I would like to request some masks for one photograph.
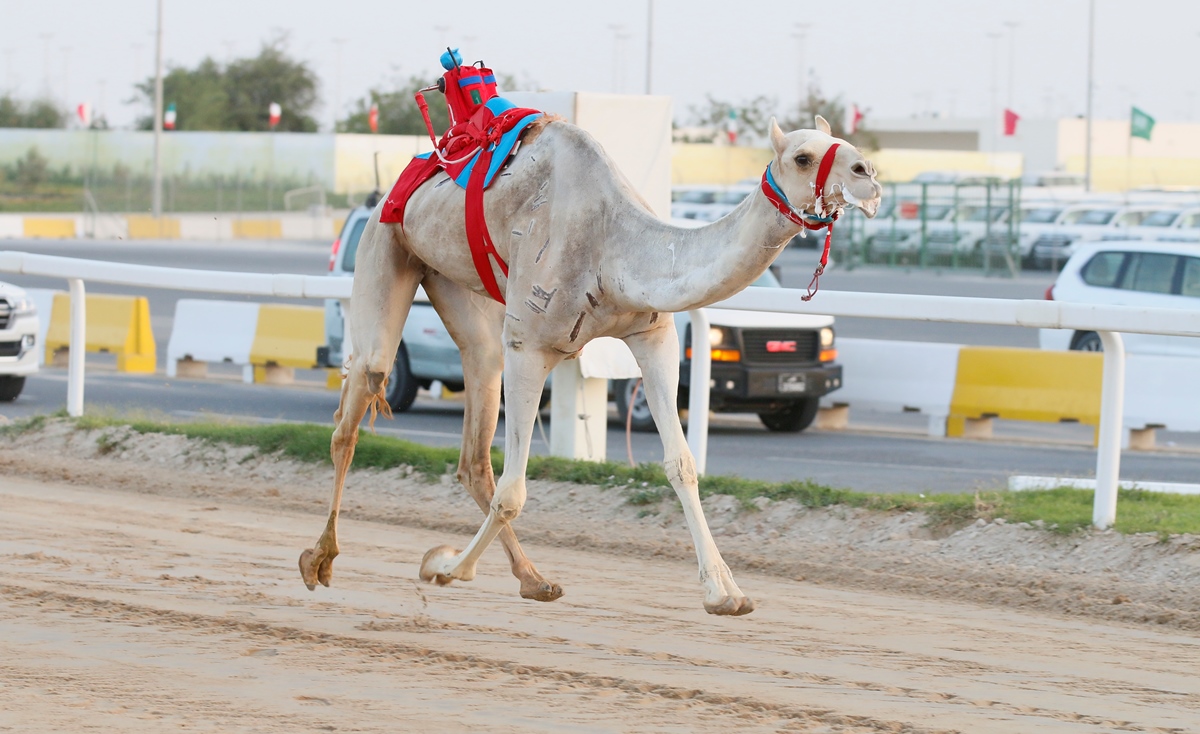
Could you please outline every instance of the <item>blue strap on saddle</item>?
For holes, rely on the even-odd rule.
[[[488,187],[499,170],[510,156],[524,129],[535,120],[541,117],[544,113],[539,112],[528,115],[520,120],[515,126],[501,136],[499,141],[490,148],[493,152],[492,158],[484,180],[484,188]],[[505,111],[516,107],[516,105],[501,97],[494,97],[487,102],[485,106],[495,115],[499,115]],[[455,179],[457,185],[465,189],[479,154],[477,152]]]

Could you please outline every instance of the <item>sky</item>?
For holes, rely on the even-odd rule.
[[[776,97],[781,118],[795,108],[806,70],[826,92],[868,111],[868,119],[924,115],[983,117],[990,113],[994,90],[998,108],[1010,105],[1026,119],[1084,114],[1086,97],[1088,0],[855,0],[812,2],[797,0],[654,0],[651,92],[672,96],[676,119],[683,124],[707,95],[736,103],[762,95]],[[286,32],[291,56],[309,63],[320,79],[323,105],[316,116],[324,129],[372,87],[388,87],[391,79],[418,73],[437,80],[439,52],[448,45],[461,47],[467,60],[482,58],[494,69],[553,91],[646,92],[648,0],[609,0],[593,3],[540,0],[417,2],[398,0],[164,0],[164,64],[191,67],[208,55],[219,61],[256,54],[264,41]],[[156,0],[0,0],[0,88],[26,100],[46,92],[69,109],[86,100],[115,127],[128,127],[149,108],[132,102],[134,82],[153,74]],[[1095,113],[1098,118],[1127,118],[1133,104],[1162,121],[1200,121],[1200,0],[1095,0]]]

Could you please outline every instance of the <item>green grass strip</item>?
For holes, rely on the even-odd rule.
[[[700,478],[700,495],[728,494],[752,510],[757,499],[790,500],[809,508],[840,506],[887,512],[925,512],[934,526],[958,528],[978,519],[1036,523],[1059,533],[1070,533],[1091,525],[1093,491],[1067,488],[1018,492],[996,491],[926,494],[872,494],[824,485],[808,479],[778,482],[709,475]],[[179,435],[219,444],[252,447],[258,455],[278,455],[301,462],[331,464],[329,448],[333,428],[312,424],[288,423],[261,425],[215,422],[173,422],[162,417],[95,413],[73,420],[78,430],[101,430],[127,425],[135,432]],[[630,504],[655,508],[673,494],[661,465],[579,461],[556,457],[536,456],[529,459],[527,477],[621,489]],[[1200,497],[1121,490],[1115,530],[1125,533],[1155,532],[1163,537],[1185,533],[1200,533]],[[388,469],[408,465],[430,480],[457,470],[458,448],[437,448],[372,433],[361,430],[354,458],[354,467]],[[0,428],[0,435],[42,430],[50,418],[67,419],[61,412],[52,417],[37,416]],[[493,448],[492,463],[497,476],[502,470],[503,453]],[[113,447],[111,435],[102,433],[97,442],[103,452]]]

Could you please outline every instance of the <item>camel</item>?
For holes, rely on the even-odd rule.
[[[499,536],[523,597],[548,602],[563,596],[562,586],[547,581],[523,552],[512,526],[526,501],[526,470],[539,400],[549,371],[563,360],[574,358],[593,337],[610,336],[624,340],[640,366],[647,399],[663,443],[665,472],[682,505],[696,552],[705,611],[719,615],[747,615],[756,605],[739,589],[712,538],[700,504],[697,471],[675,408],[679,374],[677,334],[673,318],[661,314],[700,308],[734,295],[759,277],[800,229],[799,221],[816,221],[854,205],[873,218],[883,193],[872,166],[850,143],[833,138],[827,121],[817,116],[815,129],[784,133],[772,117],[769,138],[775,155],[767,167],[795,216],[786,216],[758,190],[723,219],[698,229],[677,228],[657,218],[588,133],[557,118],[543,118],[531,126],[520,149],[484,196],[486,220],[497,249],[508,265],[507,277],[492,263],[506,305],[488,297],[468,250],[464,220],[464,192],[440,172],[421,186],[409,200],[404,224],[380,224],[378,206],[361,238],[348,323],[353,352],[347,361],[331,446],[335,475],[328,521],[314,547],[303,551],[298,564],[307,588],[331,584],[333,559],[338,555],[337,522],[344,484],[365,412],[389,411],[382,395],[417,285],[422,286],[462,353],[465,389],[463,438],[457,478],[487,517],[463,551],[438,545],[422,558],[419,578],[441,584],[473,580],[481,553]],[[497,425],[502,383],[506,415],[503,471],[496,482],[488,453]],[[820,161],[833,144],[838,144],[823,193],[814,184]]]

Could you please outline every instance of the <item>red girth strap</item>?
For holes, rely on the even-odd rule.
[[[487,293],[495,300],[502,304],[506,303],[495,277],[490,258],[494,258],[504,276],[508,278],[508,268],[506,263],[496,250],[487,227],[484,211],[483,195],[485,178],[494,153],[485,146],[475,161],[466,188],[465,214],[466,234],[474,266]]]

